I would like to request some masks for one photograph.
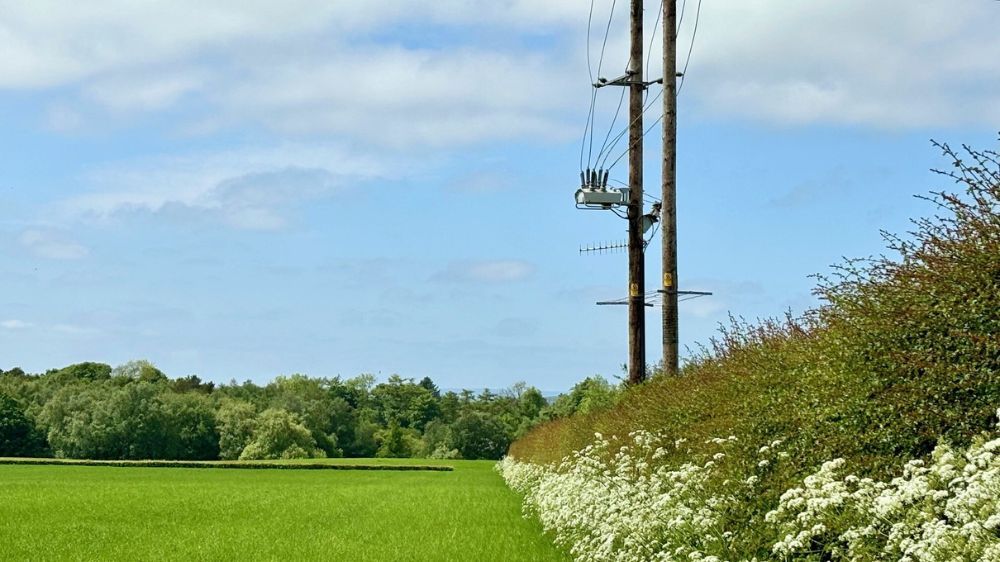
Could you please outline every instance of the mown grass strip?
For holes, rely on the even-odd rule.
[[[347,464],[325,463],[290,463],[247,461],[178,461],[156,460],[92,460],[29,458],[0,458],[0,465],[43,465],[90,466],[169,468],[198,468],[279,470],[342,470],[409,471],[453,471],[454,467],[445,465],[406,465],[384,464]]]

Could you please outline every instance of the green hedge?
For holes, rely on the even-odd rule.
[[[366,470],[389,471],[454,471],[454,466],[417,465],[343,464],[317,463],[289,463],[222,461],[182,461],[142,460],[138,461],[54,459],[0,458],[0,465],[44,465],[134,467],[158,468],[241,469],[298,470]]]

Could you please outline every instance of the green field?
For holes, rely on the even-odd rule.
[[[68,466],[0,466],[0,560],[165,560],[443,560],[466,561],[513,560],[539,561],[568,559],[554,548],[534,521],[521,518],[519,498],[509,491],[487,461],[451,461],[439,463],[456,467],[452,472],[229,470]],[[362,460],[325,462],[401,462]]]

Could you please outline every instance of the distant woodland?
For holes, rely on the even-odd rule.
[[[521,382],[499,392],[466,390],[442,392],[428,376],[418,381],[394,375],[379,384],[374,376],[365,374],[350,378],[314,378],[303,375],[279,376],[264,387],[251,382],[220,384],[204,381],[195,375],[173,379],[149,362],[140,359],[113,368],[108,364],[85,362],[33,375],[16,368],[0,372],[0,456],[16,456],[102,459],[253,460],[328,457],[405,457],[499,459],[507,450],[511,442],[541,422],[610,406],[620,391],[601,377],[588,378],[554,400],[547,400],[539,390]]]

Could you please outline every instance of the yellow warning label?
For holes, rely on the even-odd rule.
[[[637,283],[633,283],[631,284],[630,285],[630,296],[635,297],[636,297],[640,296],[639,289],[639,287]]]
[[[663,274],[663,285],[664,287],[669,288],[673,286],[673,278],[670,272]]]

